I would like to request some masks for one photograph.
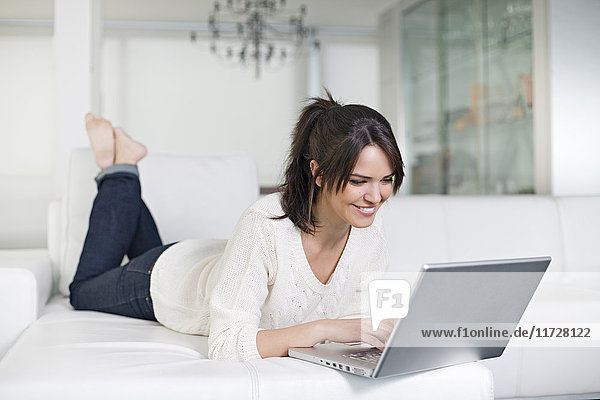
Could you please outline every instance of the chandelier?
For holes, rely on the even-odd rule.
[[[286,0],[227,0],[225,7],[216,1],[213,10],[209,15],[209,30],[211,34],[210,49],[212,53],[225,60],[239,63],[246,66],[254,64],[256,78],[260,77],[261,67],[284,63],[296,54],[309,34],[309,30],[305,25],[306,8],[303,4],[296,15],[286,8]]]

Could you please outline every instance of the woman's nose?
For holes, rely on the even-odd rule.
[[[364,196],[365,200],[373,204],[377,204],[381,201],[382,197],[381,195],[381,191],[378,184],[376,183],[370,185],[367,191]]]

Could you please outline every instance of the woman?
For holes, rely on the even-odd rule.
[[[86,126],[100,171],[97,177],[98,191],[90,217],[90,223],[77,271],[71,286],[71,304],[77,310],[94,310],[154,320],[176,331],[209,336],[209,357],[240,360],[287,355],[288,347],[309,347],[325,340],[340,342],[364,341],[381,348],[391,328],[386,324],[376,332],[370,331],[368,321],[360,318],[339,319],[360,313],[360,279],[363,272],[386,270],[387,251],[380,219],[375,215],[383,203],[400,188],[404,174],[401,156],[388,121],[376,111],[363,105],[340,105],[327,93],[329,98],[313,98],[303,110],[295,128],[284,182],[279,192],[260,199],[243,213],[226,247],[213,240],[187,240],[163,246],[151,215],[141,198],[136,164],[146,155],[145,147],[105,120],[87,114]],[[125,254],[131,260],[122,268],[118,268]]]

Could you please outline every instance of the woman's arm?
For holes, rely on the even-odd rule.
[[[310,347],[325,340],[343,343],[364,341],[382,350],[394,325],[382,323],[377,331],[373,332],[370,328],[371,320],[364,318],[356,318],[354,319],[324,319],[301,324],[291,327],[258,331],[256,338],[256,345],[261,358],[287,356],[289,347]]]
[[[256,345],[261,358],[274,357],[282,357],[288,355],[288,348],[293,347],[310,347],[324,340],[320,325],[321,321],[314,321],[286,328],[262,330],[258,331],[256,338]]]

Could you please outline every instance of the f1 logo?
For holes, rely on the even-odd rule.
[[[399,319],[405,317],[408,313],[409,308],[410,286],[407,281],[398,279],[380,279],[369,282],[369,294],[372,328],[373,332],[377,330],[381,321],[388,318]]]

